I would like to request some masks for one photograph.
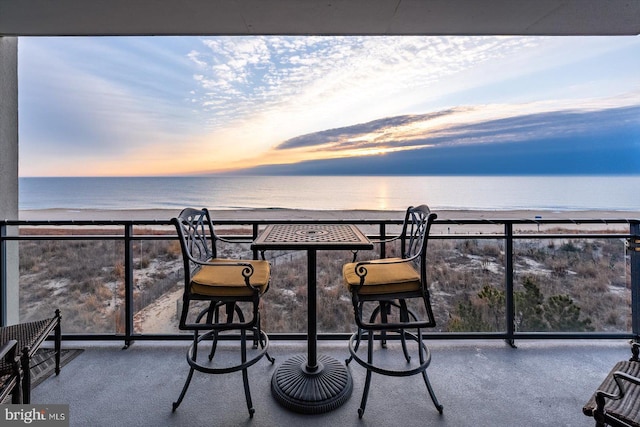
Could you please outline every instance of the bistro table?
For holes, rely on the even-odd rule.
[[[317,414],[330,411],[340,406],[347,401],[351,394],[353,385],[350,373],[342,363],[329,356],[317,353],[317,297],[316,254],[317,250],[369,250],[373,248],[373,244],[354,224],[269,224],[250,247],[256,251],[275,250],[307,250],[308,310],[308,344],[307,355],[297,355],[287,360],[276,369],[272,378],[271,387],[273,395],[280,404],[293,411],[310,414]]]

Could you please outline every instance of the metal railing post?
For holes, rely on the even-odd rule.
[[[383,222],[380,225],[380,238],[382,242],[380,246],[380,258],[386,258],[386,244],[384,241],[386,238],[386,226]]]
[[[632,330],[636,341],[640,341],[640,223],[636,222],[632,222],[630,225],[630,233],[633,237],[630,238],[628,244],[628,248],[630,260],[630,270],[631,300]]]
[[[514,332],[515,324],[514,319],[515,315],[514,302],[514,289],[513,238],[513,223],[505,223],[505,300],[506,308],[505,312],[506,324],[506,330],[507,336],[506,341],[511,347],[515,347]]]
[[[252,239],[255,240],[258,236],[259,227],[257,223],[253,223],[252,226]],[[253,258],[255,260],[259,259],[258,258],[258,252],[255,248],[252,252]]]
[[[133,228],[132,224],[126,224],[124,227],[125,235],[124,246],[125,264],[125,344],[124,349],[128,348],[133,342],[133,332],[134,327],[133,318],[134,306],[133,277],[133,242],[132,238],[133,232]]]
[[[7,264],[6,255],[6,241],[4,238],[7,232],[7,228],[6,224],[0,224],[0,326],[5,326],[7,322],[7,275],[6,262]]]

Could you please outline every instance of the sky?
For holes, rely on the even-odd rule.
[[[467,36],[329,37],[293,36],[161,37],[101,37],[19,38],[19,176],[123,176],[227,173],[234,174],[610,174],[640,174],[640,37],[547,37]]]

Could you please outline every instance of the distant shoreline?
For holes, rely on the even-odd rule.
[[[434,209],[440,219],[521,219],[525,220],[550,219],[640,219],[640,211],[594,210],[533,210],[529,209],[515,210],[440,210]],[[404,211],[374,210],[312,210],[277,208],[259,209],[247,208],[249,209],[210,210],[214,218],[223,219],[362,219],[401,219]],[[20,220],[167,220],[179,213],[181,209],[76,209],[59,208],[49,209],[20,210],[19,215]]]
[[[640,220],[640,212],[605,210],[573,211],[515,210],[434,210],[438,215],[438,220],[453,220],[454,224],[436,224],[432,229],[433,235],[501,234],[506,231],[501,221],[508,220],[523,220],[528,223],[515,224],[514,231],[528,233],[543,232],[553,232],[560,229],[578,231],[629,233],[628,220]],[[311,210],[289,209],[243,209],[239,210],[210,210],[214,220],[316,220],[403,220],[404,211],[356,210]],[[48,221],[74,220],[81,221],[153,221],[160,220],[167,221],[179,214],[180,209],[144,209],[134,210],[84,209],[44,209],[40,210],[21,210],[19,220]],[[550,220],[575,221],[576,225],[571,223],[551,224],[538,224],[536,220]],[[366,233],[376,233],[378,229],[375,225],[360,226]],[[456,224],[455,221],[488,220],[478,224]],[[580,220],[598,220],[594,223],[584,224]],[[626,222],[612,224],[609,220],[622,220]]]

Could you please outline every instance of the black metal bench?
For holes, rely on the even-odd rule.
[[[60,317],[60,311],[56,310],[54,317],[42,320],[17,324],[3,327],[0,328],[0,346],[12,340],[17,341],[17,348],[20,353],[20,358],[22,381],[22,403],[26,404],[30,403],[31,388],[31,360],[33,356],[52,331],[55,331],[55,372],[57,376],[60,371],[61,337]],[[12,372],[14,366],[4,360],[0,361],[0,375],[8,374]]]
[[[632,346],[632,356],[630,360],[617,362],[603,382],[583,408],[583,413],[595,419],[597,427],[603,427],[607,425],[618,427],[640,427],[640,343],[634,342]]]

